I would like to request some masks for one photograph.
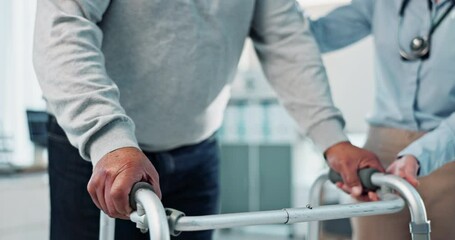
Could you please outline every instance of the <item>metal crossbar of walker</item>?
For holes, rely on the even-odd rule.
[[[201,216],[185,216],[182,212],[172,209],[164,209],[159,198],[155,194],[147,183],[136,183],[131,192],[130,199],[131,205],[137,210],[130,214],[131,221],[135,222],[142,232],[149,232],[150,240],[169,240],[171,235],[176,236],[183,231],[195,231],[256,225],[273,224],[291,224],[309,221],[308,240],[317,240],[319,236],[319,221],[346,218],[377,215],[396,213],[403,209],[406,203],[411,214],[411,221],[409,225],[410,232],[413,240],[430,240],[430,221],[428,220],[424,204],[418,192],[406,181],[396,176],[380,173],[373,169],[362,169],[359,174],[363,186],[368,189],[384,188],[393,190],[400,195],[388,193],[381,196],[381,201],[349,204],[320,206],[319,199],[324,184],[329,178],[333,183],[341,180],[339,174],[332,171],[320,175],[313,184],[310,191],[310,203],[313,208],[288,208],[279,210],[211,215]],[[115,220],[101,212],[100,223],[100,240],[114,240]]]

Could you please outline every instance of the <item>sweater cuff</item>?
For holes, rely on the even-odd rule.
[[[94,135],[91,138],[90,143],[87,144],[87,151],[91,160],[93,167],[96,166],[97,162],[106,154],[120,148],[127,147],[135,147],[140,149],[135,136],[134,131],[134,124],[130,121],[118,120],[109,124],[105,126]]]
[[[342,142],[349,141],[347,137],[344,133],[342,123],[336,119],[328,119],[318,124],[313,127],[308,131],[308,135],[312,140],[317,147],[323,152],[324,152],[330,147],[338,143]]]

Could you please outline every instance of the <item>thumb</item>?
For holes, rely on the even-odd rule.
[[[394,174],[396,167],[396,162],[393,162],[393,163],[389,165],[389,168],[388,166],[386,172],[389,173]]]
[[[147,163],[147,167],[145,170],[145,177],[141,180],[148,182],[152,187],[156,195],[161,199],[162,197],[162,195],[160,187],[159,175],[152,163]]]

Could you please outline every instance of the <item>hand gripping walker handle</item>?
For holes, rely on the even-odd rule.
[[[380,172],[376,169],[372,168],[366,168],[358,170],[358,173],[362,186],[365,190],[372,191],[376,191],[379,187],[373,184],[371,180],[371,176],[375,173],[376,173]],[[332,183],[340,182],[344,182],[340,174],[332,169],[330,169],[329,174],[329,178]]]
[[[161,201],[155,193],[152,187],[153,186],[146,182],[138,182],[133,185],[129,197],[130,206],[135,210],[139,204],[142,206],[139,217],[137,212],[130,215],[130,219],[137,224],[136,226],[144,232],[148,229],[150,236],[150,240],[170,240],[170,235],[168,221],[165,210],[162,205]]]
[[[144,189],[150,190],[154,192],[152,185],[146,182],[138,182],[134,184],[130,192],[129,197],[129,202],[130,206],[133,210],[137,210],[137,203],[135,198],[137,190]]]

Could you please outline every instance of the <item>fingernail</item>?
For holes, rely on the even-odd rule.
[[[353,187],[351,191],[353,195],[354,194],[356,196],[357,196],[361,195],[362,189],[360,186],[357,186]]]

